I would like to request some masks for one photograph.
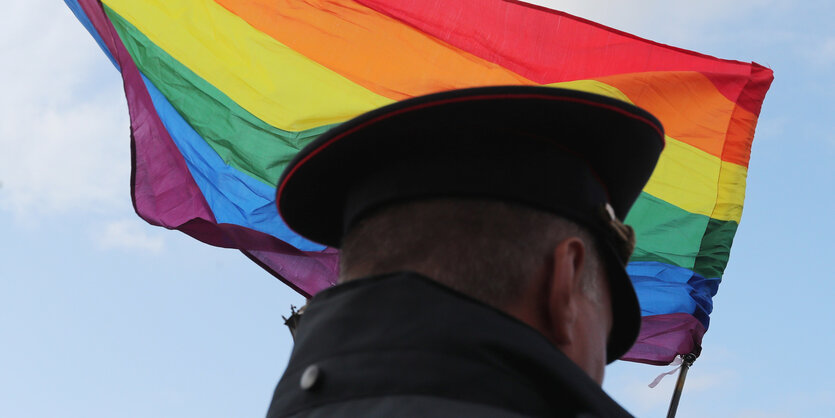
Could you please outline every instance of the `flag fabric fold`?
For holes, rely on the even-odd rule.
[[[626,221],[635,227],[639,243],[628,268],[640,300],[644,320],[640,339],[624,360],[666,365],[678,355],[699,351],[742,212],[749,155],[759,112],[773,73],[758,64],[724,60],[652,42],[564,13],[509,0],[415,0],[181,0],[173,3],[161,0],[64,0],[122,74],[131,119],[132,149],[132,196],[136,212],[149,223],[181,231],[208,244],[236,249],[307,297],[336,283],[338,251],[303,239],[284,225],[275,209],[275,185],[284,167],[300,148],[331,127],[364,112],[398,100],[444,90],[487,85],[542,85],[580,89],[629,101],[652,112],[665,125],[667,146],[653,175]]]

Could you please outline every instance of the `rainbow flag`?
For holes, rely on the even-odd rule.
[[[237,249],[303,295],[311,295],[335,283],[338,251],[302,239],[287,228],[276,213],[274,187],[284,167],[298,150],[331,127],[364,112],[406,98],[444,90],[487,85],[550,85],[596,92],[631,102],[657,115],[667,130],[667,145],[656,170],[626,221],[637,229],[638,247],[628,267],[638,293],[644,317],[640,340],[623,359],[656,364],[668,364],[677,354],[698,353],[742,211],[750,149],[761,104],[773,77],[771,70],[757,64],[724,60],[652,42],[557,11],[508,0],[309,0],[64,0],[122,73],[131,118],[132,196],[136,212],[149,223],[181,231],[207,244]]]

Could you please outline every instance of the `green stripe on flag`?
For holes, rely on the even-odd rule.
[[[630,261],[655,261],[690,269],[706,278],[721,278],[728,260],[730,247],[737,227],[737,222],[716,220],[706,216],[691,213],[646,193],[642,192],[626,219],[626,223],[631,225],[636,230],[637,247]]]
[[[137,29],[114,11],[103,6],[124,44],[141,71],[168,99],[181,115],[218,154],[227,164],[274,187],[284,168],[302,147],[334,125],[328,125],[298,132],[285,131],[267,124],[244,109],[216,88],[195,74],[156,45]]]
[[[711,218],[701,246],[700,253],[695,262],[694,271],[707,278],[721,278],[727,265],[733,240],[738,227],[737,223],[733,221],[722,221]]]

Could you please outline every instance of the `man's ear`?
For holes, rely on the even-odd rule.
[[[575,329],[574,324],[577,319],[578,311],[578,302],[577,297],[586,254],[585,244],[579,237],[571,237],[562,241],[554,248],[552,268],[550,274],[546,279],[549,283],[547,294],[546,313],[552,337],[555,344],[559,347],[571,345],[575,338]]]

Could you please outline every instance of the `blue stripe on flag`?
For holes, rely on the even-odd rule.
[[[677,313],[684,313],[691,314],[701,322],[707,330],[709,324],[709,315],[712,311],[712,298],[717,292],[720,279],[716,278],[706,279],[688,269],[658,262],[630,262],[627,267],[627,272],[630,276],[638,296],[643,316]]]
[[[142,75],[143,79],[159,116],[176,145],[184,157],[191,175],[207,201],[218,223],[235,224],[272,235],[303,251],[320,251],[327,248],[303,238],[289,229],[278,214],[275,202],[275,188],[265,184],[227,165],[202,137],[189,125],[151,81]]]

